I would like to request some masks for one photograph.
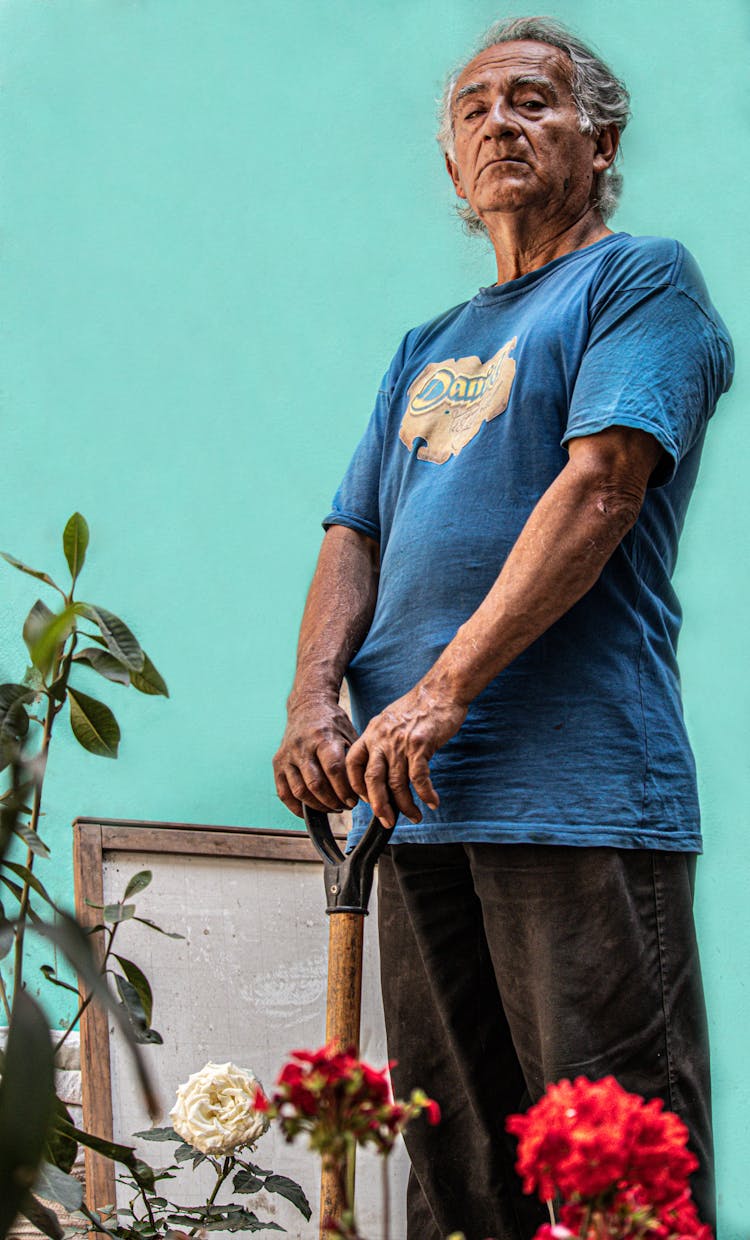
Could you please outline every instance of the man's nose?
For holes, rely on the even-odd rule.
[[[491,107],[485,119],[485,128],[486,136],[496,138],[508,135],[517,135],[520,129],[517,119],[507,104],[502,98],[498,98]]]

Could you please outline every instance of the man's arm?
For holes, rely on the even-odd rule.
[[[570,441],[568,463],[537,503],[491,590],[416,686],[373,719],[347,755],[347,769],[352,789],[369,802],[375,814],[390,827],[395,821],[391,798],[412,822],[421,818],[410,784],[424,803],[435,809],[440,801],[430,779],[429,761],[433,754],[461,728],[471,702],[509,663],[566,612],[594,585],[609,557],[638,518],[648,482],[663,452],[656,439],[644,431],[614,426],[599,433]]]
[[[369,630],[377,595],[380,546],[374,540],[345,526],[332,526],[325,535],[304,612],[299,639],[295,680],[287,705],[288,722],[282,742],[273,762],[277,793],[286,806],[298,816],[302,814],[301,801],[316,809],[338,812],[357,803],[357,797],[348,780],[345,760],[347,749],[358,737],[353,725],[339,705],[339,692],[348,664]]]

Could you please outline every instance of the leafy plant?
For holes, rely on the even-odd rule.
[[[136,1137],[155,1142],[177,1142],[172,1162],[155,1173],[153,1189],[131,1176],[122,1177],[120,1181],[132,1191],[128,1206],[98,1217],[99,1229],[117,1240],[153,1240],[173,1234],[176,1228],[187,1228],[190,1236],[209,1231],[248,1232],[271,1231],[284,1232],[284,1228],[271,1220],[260,1218],[250,1207],[234,1201],[219,1204],[218,1197],[221,1189],[231,1176],[234,1195],[254,1195],[262,1191],[285,1198],[309,1221],[311,1214],[310,1205],[302,1188],[294,1181],[257,1165],[239,1147],[220,1158],[203,1153],[183,1140],[172,1127],[160,1127],[136,1133]],[[190,1163],[191,1170],[202,1164],[209,1164],[217,1174],[212,1190],[205,1202],[195,1205],[180,1205],[168,1199],[162,1187],[166,1181],[175,1179]]]
[[[96,674],[145,694],[168,696],[167,685],[126,624],[113,612],[75,597],[89,542],[89,528],[81,513],[72,514],[61,540],[70,575],[69,589],[62,588],[48,573],[32,568],[8,553],[0,553],[12,567],[52,588],[62,600],[56,612],[37,598],[22,626],[31,662],[20,682],[0,685],[0,770],[8,773],[8,787],[0,798],[0,886],[4,900],[11,899],[12,916],[0,899],[0,960],[12,954],[12,982],[9,988],[0,974],[0,998],[9,1027],[6,1051],[0,1060],[0,1240],[20,1212],[50,1237],[63,1235],[56,1216],[41,1203],[35,1193],[86,1213],[79,1183],[69,1174],[80,1143],[124,1164],[136,1184],[153,1187],[155,1173],[136,1157],[134,1150],[77,1129],[54,1089],[54,1056],[85,1008],[94,1000],[105,1004],[130,1042],[149,1114],[156,1116],[157,1104],[138,1043],[161,1040],[151,1025],[152,999],[149,983],[136,963],[113,952],[118,925],[136,914],[133,898],[152,878],[147,870],[133,877],[118,904],[102,907],[100,924],[86,930],[58,907],[33,869],[37,858],[49,858],[50,850],[40,833],[45,772],[53,731],[66,706],[70,728],[77,741],[91,754],[116,758],[121,732],[111,708],[71,682],[80,675]],[[27,929],[60,950],[78,974],[79,987],[72,987],[51,964],[41,968],[48,983],[79,994],[77,1014],[57,1045],[53,1045],[44,1011],[25,987],[24,970]],[[8,856],[14,838],[27,850],[23,863]],[[107,985],[107,976],[113,977],[117,995]],[[44,917],[37,911],[34,900],[47,910]],[[102,935],[98,952],[91,940]],[[158,930],[148,919],[135,918]]]

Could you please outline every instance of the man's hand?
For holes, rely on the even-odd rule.
[[[397,809],[415,823],[421,821],[421,813],[415,802],[411,788],[429,808],[437,808],[440,800],[430,778],[429,761],[433,754],[459,730],[466,716],[467,706],[450,697],[444,690],[432,689],[426,679],[372,719],[363,734],[349,750],[346,765],[350,783],[355,792],[368,801],[374,814],[388,827],[395,826]]]
[[[302,816],[302,803],[324,812],[339,812],[356,804],[357,796],[347,777],[346,752],[358,736],[348,716],[336,699],[327,694],[319,694],[296,701],[290,700],[287,726],[273,764],[277,794],[285,805],[297,816]]]

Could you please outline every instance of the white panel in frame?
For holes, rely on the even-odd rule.
[[[80,913],[87,895],[108,903],[119,899],[129,878],[140,869],[152,870],[153,883],[137,897],[138,914],[186,937],[175,941],[128,920],[118,928],[116,951],[139,964],[150,981],[154,994],[153,1024],[163,1036],[164,1045],[144,1047],[166,1112],[172,1107],[176,1086],[210,1060],[251,1067],[265,1085],[271,1086],[289,1050],[320,1045],[324,1039],[328,925],[321,866],[306,837],[292,833],[152,823],[95,822],[89,819],[76,822],[77,896]],[[132,1133],[149,1125],[136,1085],[129,1055],[119,1035],[93,1015],[91,1027],[83,1029],[84,1061],[91,1065],[93,1082],[83,1097],[92,1129],[108,1136],[107,1103],[111,1105],[111,1136],[129,1142]],[[319,1163],[302,1142],[288,1146],[273,1130],[259,1142],[254,1161],[300,1182],[311,1201],[314,1216],[307,1224],[293,1207],[276,1195],[236,1198],[284,1227],[291,1240],[310,1240],[318,1234]],[[361,1055],[378,1067],[387,1060],[379,987],[375,888],[365,928]],[[367,1152],[358,1156],[357,1207],[362,1234],[372,1240],[382,1235],[382,1182],[379,1161]],[[404,1209],[407,1161],[401,1145],[390,1159],[391,1240],[405,1238]],[[180,1173],[185,1186],[171,1198],[187,1205],[205,1198],[212,1182],[205,1168]],[[138,1141],[138,1153],[152,1165],[164,1165],[172,1146]],[[104,1204],[109,1166],[94,1158],[90,1176]],[[93,870],[98,849],[101,857],[98,888]],[[123,1205],[127,1194],[119,1184],[116,1199]]]

